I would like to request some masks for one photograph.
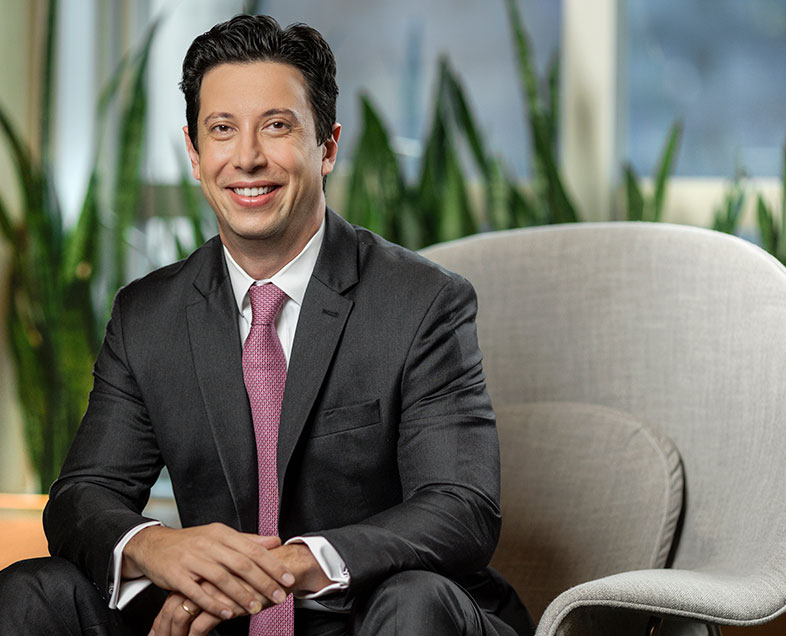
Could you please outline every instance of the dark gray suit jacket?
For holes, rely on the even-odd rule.
[[[304,298],[290,360],[279,431],[280,532],[282,539],[308,533],[325,535],[346,562],[351,578],[348,600],[398,570],[430,569],[469,584],[467,576],[482,584],[488,579],[482,572],[494,551],[500,526],[498,446],[494,415],[486,390],[475,330],[476,298],[469,282],[328,212],[324,242]],[[220,241],[216,236],[186,259],[127,285],[117,295],[104,342],[94,368],[95,383],[85,416],[59,478],[53,486],[44,519],[52,553],[73,560],[107,595],[112,549],[129,529],[146,520],[140,513],[163,465],[169,470],[183,526],[221,522],[245,532],[256,532],[258,502],[255,443],[249,404],[243,381],[237,312]]]

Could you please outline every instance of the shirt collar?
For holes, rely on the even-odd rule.
[[[247,293],[251,285],[271,282],[285,292],[290,299],[301,305],[303,300],[308,283],[314,269],[324,237],[325,222],[324,217],[319,228],[300,253],[270,278],[257,280],[248,275],[234,260],[226,246],[223,247],[231,283],[238,310],[242,313],[245,305],[251,306]]]

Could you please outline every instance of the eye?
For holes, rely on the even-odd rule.
[[[218,135],[227,135],[231,131],[231,127],[226,124],[216,124],[211,128],[211,132]]]
[[[271,122],[267,127],[276,132],[282,132],[286,131],[290,129],[290,125],[286,121],[280,120],[276,120]]]

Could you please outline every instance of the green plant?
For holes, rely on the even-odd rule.
[[[34,150],[27,145],[4,109],[0,108],[0,130],[11,152],[22,200],[22,214],[17,221],[4,200],[0,197],[0,229],[11,250],[10,293],[8,331],[28,444],[41,489],[45,491],[57,474],[82,415],[92,383],[91,367],[100,343],[99,327],[107,317],[107,300],[124,280],[127,255],[126,231],[133,222],[140,195],[140,166],[146,106],[145,75],[150,46],[156,26],[152,26],[140,51],[124,60],[98,103],[97,115],[101,131],[109,108],[121,98],[120,141],[114,176],[101,170],[98,142],[86,194],[75,226],[64,225],[53,177],[51,141],[52,136],[53,72],[58,0],[49,0],[42,74],[40,145]],[[101,246],[106,244],[113,257],[113,265],[106,265]],[[108,189],[111,206],[104,204],[102,192]],[[98,265],[110,275],[96,277]]]
[[[731,234],[736,234],[739,226],[746,199],[746,193],[741,180],[741,175],[738,175],[725,193],[722,204],[714,209],[712,230]]]
[[[580,217],[563,184],[556,159],[559,100],[558,84],[559,70],[556,55],[549,68],[546,96],[541,99],[528,38],[513,0],[506,0],[511,27],[515,43],[523,93],[526,102],[535,175],[529,188],[523,189],[507,172],[502,161],[491,153],[471,111],[463,86],[445,58],[440,60],[437,86],[429,131],[426,136],[417,179],[412,183],[407,182],[390,137],[378,113],[367,96],[361,96],[362,128],[354,151],[344,215],[351,221],[370,228],[392,240],[413,248],[457,238],[483,230],[494,230],[546,223],[576,222]],[[474,189],[469,187],[468,170],[461,162],[462,150],[466,150],[477,176],[481,196],[472,197]]]
[[[786,143],[783,150],[781,182],[782,186],[781,193],[780,220],[776,222],[776,214],[765,201],[761,194],[757,194],[757,217],[762,246],[782,263],[786,264]]]
[[[652,196],[645,196],[639,185],[639,178],[631,164],[627,163],[623,166],[627,207],[627,221],[645,221],[656,222],[661,221],[668,179],[672,173],[682,134],[682,122],[674,122],[671,127],[662,151],[653,180],[654,188]]]
[[[483,155],[478,138],[473,136],[474,124],[456,79],[445,60],[441,63],[432,123],[423,152],[419,175],[414,183],[407,183],[387,130],[368,97],[361,96],[363,122],[359,139],[355,149],[345,209],[346,217],[395,241],[414,248],[467,235],[478,231],[481,213],[472,202],[459,156],[458,141],[463,135],[476,145],[473,149],[477,156]]]
[[[535,169],[532,187],[538,211],[538,222],[544,224],[574,222],[581,220],[577,208],[569,196],[558,167],[557,154],[559,108],[559,68],[557,55],[553,57],[548,74],[548,89],[545,98],[541,98],[538,80],[533,60],[532,48],[515,0],[506,0],[506,6],[516,49],[520,83],[526,104],[530,134],[531,152]]]

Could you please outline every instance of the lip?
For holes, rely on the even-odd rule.
[[[281,185],[268,182],[259,182],[247,183],[243,183],[235,183],[228,186],[225,189],[233,201],[242,207],[251,208],[262,207],[271,201],[281,189]],[[265,187],[268,186],[275,186],[271,192],[253,197],[248,197],[236,193],[233,188],[238,188]]]

